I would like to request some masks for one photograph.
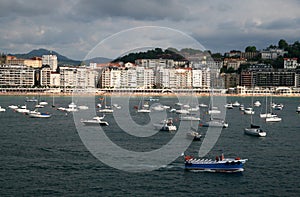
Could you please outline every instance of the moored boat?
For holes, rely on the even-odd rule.
[[[0,105],[0,112],[5,112],[6,110],[4,107],[3,109]]]
[[[232,158],[224,158],[224,157],[223,153],[222,156],[218,157],[218,155],[215,160],[210,159],[196,158],[195,158],[191,156],[185,156],[185,170],[194,171],[198,171],[217,172],[224,172],[229,173],[236,172],[240,172],[244,171],[244,165],[248,159]]]
[[[39,112],[35,112],[37,113],[29,113],[29,115],[28,113],[29,117],[34,118],[50,118],[51,116],[51,114],[47,113]]]
[[[296,112],[299,113],[300,113],[300,106],[298,106]]]
[[[174,124],[173,126],[173,122],[172,118],[168,118],[170,119],[164,120],[161,122],[157,124],[153,124],[153,125],[155,128],[156,129],[162,131],[176,131],[177,129],[177,128]]]
[[[202,135],[195,131],[191,131],[187,132],[186,136],[187,134],[187,138],[193,139],[193,141],[200,141],[200,140],[202,136]]]
[[[94,118],[90,120],[82,120],[81,122],[87,126],[94,126],[98,125],[103,126],[108,126],[109,124],[108,122],[103,120],[104,118],[104,116],[101,117],[97,116],[96,117],[92,117]]]
[[[244,131],[245,134],[259,137],[264,137],[266,136],[266,132],[262,130],[261,130],[260,126],[255,125],[251,124],[250,128],[245,128]]]

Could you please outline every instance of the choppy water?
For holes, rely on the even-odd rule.
[[[43,110],[54,114],[50,119],[33,119],[8,109],[5,113],[0,113],[0,145],[1,149],[0,172],[0,195],[51,196],[149,196],[219,196],[229,195],[238,196],[242,195],[257,196],[300,196],[299,179],[300,172],[299,168],[300,160],[300,115],[295,112],[297,107],[300,103],[300,98],[288,98],[282,97],[273,100],[285,104],[284,110],[276,111],[283,120],[279,123],[265,123],[257,116],[262,108],[256,108],[255,122],[261,125],[269,134],[264,138],[257,138],[249,136],[243,134],[243,129],[249,125],[249,116],[242,115],[238,109],[228,110],[226,119],[230,123],[229,128],[224,129],[217,143],[206,157],[211,158],[222,152],[230,156],[238,156],[249,159],[245,166],[245,172],[236,174],[198,173],[184,171],[181,157],[164,168],[150,172],[140,173],[131,173],[120,171],[105,165],[90,154],[83,144],[76,130],[71,113],[67,116],[61,112],[48,107]],[[126,135],[120,135],[120,128],[111,124],[106,130],[110,132],[109,136],[122,146],[147,151],[152,142],[153,147],[159,147],[172,138],[172,134],[166,133],[160,133],[150,141],[138,141]],[[11,104],[24,104],[24,97],[1,96],[0,105],[6,107]],[[57,97],[56,101],[57,105],[66,106],[71,102],[71,97]],[[193,142],[186,152],[195,153],[199,150],[201,142]],[[237,100],[246,105],[250,102],[252,98],[243,98],[235,97],[227,99],[233,102]],[[177,101],[172,98],[160,98],[166,104],[173,104]],[[51,104],[52,97],[44,98]],[[138,117],[147,122],[147,117]],[[263,103],[264,98],[258,98]],[[111,121],[108,115],[106,120]]]

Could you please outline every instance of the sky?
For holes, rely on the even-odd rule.
[[[289,44],[300,40],[300,0],[253,0],[249,1],[239,0],[184,0],[110,0],[0,0],[0,52],[9,53],[26,53],[34,49],[44,48],[55,51],[72,59],[81,60],[98,47],[97,55],[113,58],[130,50],[143,47],[152,46],[162,42],[164,46],[190,47],[189,43],[185,46],[186,40],[193,40],[201,45],[204,49],[222,53],[232,50],[243,50],[248,46],[253,45],[262,50],[270,45],[277,45],[280,39],[285,39]],[[112,40],[118,41],[119,44],[112,43]],[[136,43],[141,43],[137,47]]]

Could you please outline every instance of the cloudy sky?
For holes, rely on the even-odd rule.
[[[211,51],[223,53],[232,49],[244,50],[246,46],[255,45],[258,49],[262,49],[272,44],[277,44],[280,39],[284,39],[290,43],[300,39],[300,0],[253,0],[249,1],[239,0],[197,0],[172,0],[166,1],[154,0],[40,0],[0,0],[0,51],[7,53],[27,53],[33,49],[44,48],[56,51],[73,59],[83,59],[95,46],[111,37],[119,36],[119,49],[115,44],[106,43],[106,56],[112,58],[118,53],[125,53],[122,49],[124,43],[131,42],[139,31],[129,34],[127,29],[138,28],[145,26],[152,26],[170,28],[172,32],[179,31],[194,39]],[[161,38],[170,45],[175,42],[181,42],[178,38],[168,34],[168,30],[164,32],[166,36],[156,35],[152,37],[146,36],[154,33],[145,29],[144,33],[147,38],[143,45],[152,46],[151,39],[159,43]],[[173,41],[166,41],[166,37]],[[127,50],[135,46],[132,44]],[[122,34],[125,30],[127,35]],[[126,38],[130,34],[131,38]]]

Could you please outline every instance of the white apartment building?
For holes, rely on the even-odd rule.
[[[40,85],[43,86],[51,86],[51,69],[48,67],[41,69],[40,72]]]
[[[63,88],[84,88],[82,89],[89,88],[95,88],[96,86],[97,72],[91,69],[89,69],[85,67],[78,67],[80,68],[72,67],[60,67],[60,86]]]
[[[33,68],[23,65],[0,65],[0,86],[9,87],[30,87],[34,86],[35,80],[35,71]]]
[[[52,71],[56,71],[57,69],[57,63],[58,65],[57,56],[55,55],[43,55],[42,58],[42,64],[45,65],[49,65]]]
[[[159,67],[168,68],[173,68],[174,66],[174,60],[170,59],[139,59],[135,61],[135,64],[138,66],[146,68],[150,68],[155,69]]]
[[[284,68],[287,69],[296,69],[296,68],[299,64],[297,62],[298,58],[284,58]]]

